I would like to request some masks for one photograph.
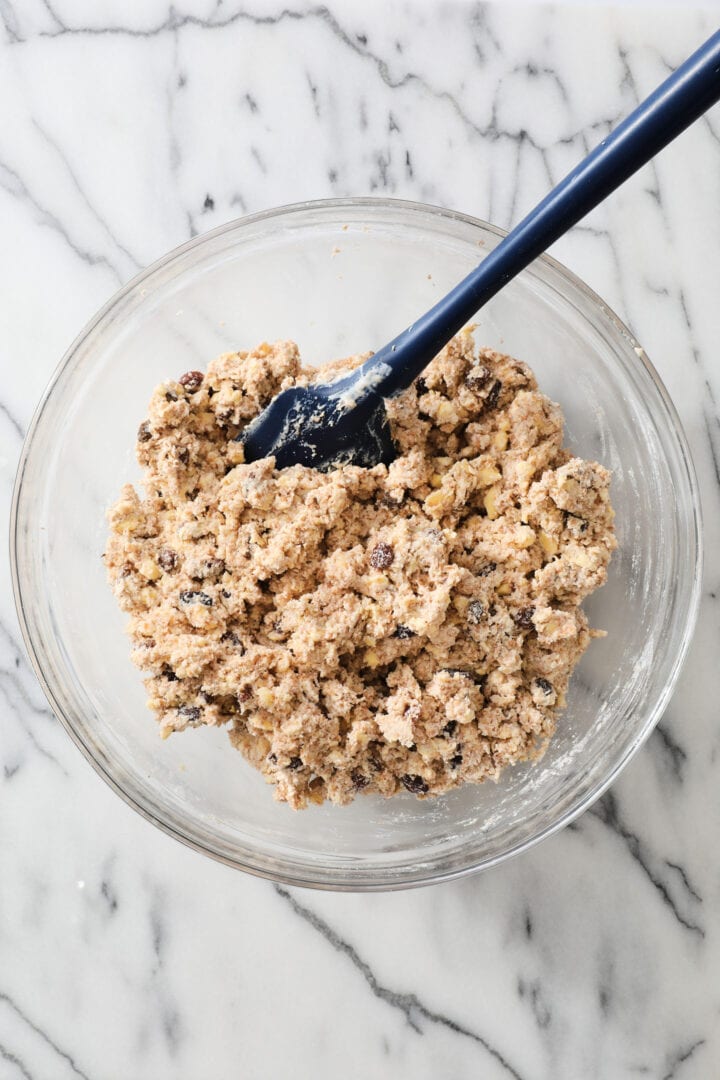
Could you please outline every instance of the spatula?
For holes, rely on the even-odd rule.
[[[720,34],[719,30],[670,76],[527,215],[469,275],[431,309],[351,373],[332,382],[292,388],[282,391],[241,434],[247,462],[274,455],[278,469],[299,463],[325,472],[346,464],[368,467],[392,461],[396,455],[384,401],[408,388],[441,348],[509,281],[720,99]]]

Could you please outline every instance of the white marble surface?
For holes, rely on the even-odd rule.
[[[704,498],[708,559],[699,629],[680,686],[659,729],[606,797],[572,827],[521,858],[480,877],[412,893],[363,897],[290,892],[210,863],[152,829],[102,784],[52,717],[24,657],[3,565],[0,693],[0,1080],[84,1080],[240,1077],[460,1078],[543,1080],[636,1077],[706,1080],[720,1075],[720,825],[719,780],[720,392],[720,113],[716,110],[559,245],[555,253],[613,304],[644,343],[676,401],[691,440]],[[295,0],[142,0],[0,0],[0,421],[2,512],[6,520],[15,464],[36,399],[66,345],[95,309],[137,269],[189,236],[245,212],[310,197],[377,192],[443,203],[508,225],[719,22],[717,6],[564,7],[331,0],[326,8]]]

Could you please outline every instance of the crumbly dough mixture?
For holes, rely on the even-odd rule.
[[[288,340],[218,357],[204,374],[193,371],[156,388],[138,434],[137,455],[144,472],[145,497],[128,484],[109,513],[108,572],[118,603],[128,614],[134,661],[148,676],[149,706],[158,717],[162,736],[200,725],[225,725],[232,743],[275,787],[275,796],[297,809],[326,800],[345,805],[359,793],[437,795],[466,782],[497,778],[504,766],[540,755],[553,732],[573,668],[593,635],[579,603],[603,583],[615,541],[607,469],[565,451],[561,410],[540,392],[527,365],[488,349],[476,350],[470,332],[462,332],[444,349],[411,388],[387,405],[399,457],[388,467],[343,467],[326,475],[302,466],[275,471],[272,458],[245,465],[239,433],[281,388],[317,377],[302,367],[296,346]],[[337,373],[362,361],[357,357],[333,366]]]

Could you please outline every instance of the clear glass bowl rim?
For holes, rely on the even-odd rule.
[[[127,789],[104,768],[64,710],[46,677],[23,601],[20,566],[22,558],[18,537],[18,521],[23,492],[23,477],[36,432],[59,379],[71,364],[77,350],[127,296],[175,261],[217,237],[251,226],[304,213],[354,209],[405,211],[469,225],[502,239],[508,232],[475,216],[417,201],[392,198],[354,197],[312,200],[286,204],[234,219],[179,245],[149,265],[116,291],[73,340],[55,369],[34,412],[23,443],[14,483],[9,528],[11,580],[18,620],[29,659],[50,706],[77,747],[104,781],[131,807],[160,830],[194,850],[224,864],[259,877],[289,885],[343,892],[393,891],[419,887],[476,873],[514,857],[567,826],[601,797],[647,739],[664,712],[682,668],[693,635],[699,611],[703,563],[702,512],[698,484],[689,445],[675,406],[644,349],[621,319],[598,294],[555,258],[544,253],[530,265],[535,271],[544,266],[577,292],[626,342],[653,383],[665,412],[666,431],[674,438],[692,509],[692,575],[683,637],[664,686],[646,720],[611,768],[580,798],[544,827],[504,851],[480,861],[447,869],[432,867],[424,877],[360,880],[324,878],[315,866],[307,876],[273,872],[229,856],[195,840],[156,815],[137,795]]]

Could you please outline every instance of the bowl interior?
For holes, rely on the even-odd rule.
[[[694,611],[698,554],[697,524],[691,474],[681,434],[653,375],[616,319],[555,263],[544,259],[511,284],[478,316],[476,339],[530,363],[543,390],[564,407],[567,445],[577,454],[599,460],[614,471],[612,492],[619,542],[607,585],[585,605],[593,626],[608,630],[607,638],[593,642],[574,676],[568,706],[542,762],[508,770],[501,781],[467,788],[437,800],[359,798],[350,808],[323,807],[295,813],[273,801],[271,790],[230,746],[222,730],[189,731],[162,742],[146,705],[141,676],[131,663],[121,615],[106,583],[102,557],[106,537],[105,512],[124,482],[140,478],[133,452],[135,433],[155,384],[191,368],[204,367],[216,353],[283,337],[295,338],[306,361],[318,364],[385,343],[469,271],[498,240],[496,231],[461,217],[415,207],[369,202],[306,207],[230,225],[173,254],[117,296],[72,348],[36,420],[20,472],[15,530],[18,597],[26,634],[56,709],[100,769],[137,807],[178,836],[238,865],[292,881],[339,886],[388,886],[423,881],[492,862],[557,826],[604,786],[657,719],[685,648]]]

